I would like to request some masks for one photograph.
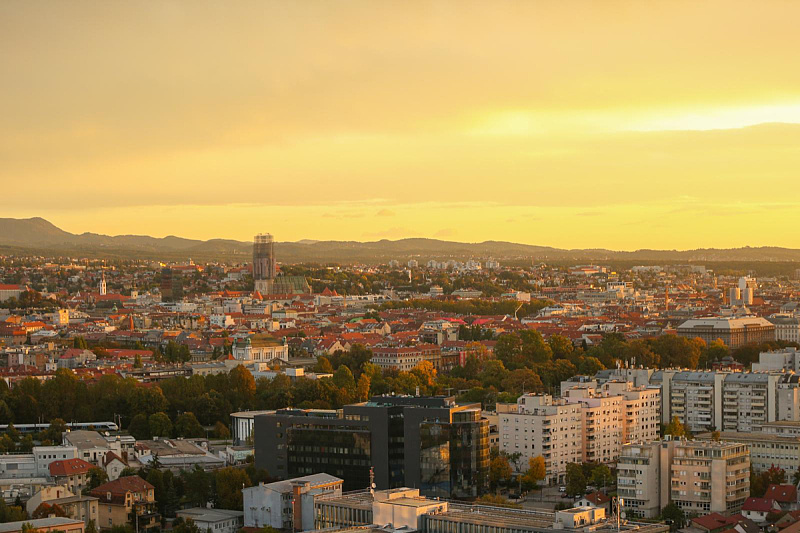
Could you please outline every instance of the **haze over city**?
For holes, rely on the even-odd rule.
[[[378,2],[78,2],[68,3],[8,1],[0,4],[0,151],[4,217],[42,216],[67,231],[248,240],[266,227],[281,239],[379,240],[421,236],[472,242],[492,239],[569,248],[605,247],[610,249],[775,246],[800,247],[798,232],[788,230],[798,207],[797,170],[800,164],[800,75],[797,65],[799,4],[788,2]]]

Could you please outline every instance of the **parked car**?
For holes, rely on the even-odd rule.
[[[560,486],[559,488],[559,492],[561,493],[565,493],[566,491],[566,486]]]

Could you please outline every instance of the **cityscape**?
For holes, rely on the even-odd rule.
[[[800,205],[800,80],[797,67],[799,4],[773,1],[543,1],[535,2],[203,0],[150,2],[9,0],[0,4],[0,199],[0,533],[800,533],[800,235],[796,230]]]

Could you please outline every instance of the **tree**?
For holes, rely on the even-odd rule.
[[[48,429],[43,432],[42,438],[52,441],[53,443],[60,444],[62,441],[63,435],[67,430],[67,424],[63,419],[57,418],[52,420]]]
[[[136,440],[145,440],[150,438],[154,435],[150,431],[150,427],[147,415],[140,413],[133,417],[128,427],[129,432]]]
[[[507,456],[500,454],[491,460],[489,472],[489,479],[492,490],[495,490],[498,485],[502,482],[510,482],[512,475],[512,470]]]
[[[33,512],[31,515],[31,519],[37,519],[46,518],[52,515],[59,517],[66,517],[67,515],[65,511],[57,504],[50,504],[46,502],[42,502]]]
[[[613,484],[614,480],[611,471],[607,465],[599,465],[592,469],[590,481],[596,487],[605,487]]]
[[[148,420],[149,428],[151,436],[168,437],[172,435],[172,423],[167,414],[163,412],[151,414]]]
[[[231,438],[231,433],[227,426],[221,421],[217,421],[214,428],[214,433],[217,439],[228,440]]]
[[[134,359],[133,368],[137,369],[142,368],[142,360],[140,355],[136,354]]]
[[[224,509],[243,510],[243,502],[242,489],[251,486],[251,482],[246,472],[236,468],[228,467],[216,471],[214,475],[216,491],[216,502],[218,507]]]
[[[572,497],[583,495],[586,489],[586,479],[583,470],[582,465],[578,463],[568,463],[566,470],[566,493]]]
[[[106,471],[98,467],[92,467],[89,472],[89,479],[87,483],[86,491],[87,493],[93,489],[109,481],[108,475]]]
[[[86,350],[88,347],[87,343],[84,337],[82,336],[77,336],[73,338],[73,348]]]
[[[249,409],[253,404],[255,396],[256,386],[255,381],[250,371],[242,365],[237,365],[228,375],[229,386],[228,397],[234,410],[238,410]]]
[[[688,438],[688,433],[687,429],[680,421],[677,416],[673,416],[672,420],[669,423],[664,430],[664,435],[670,435],[674,437]]]
[[[319,356],[314,367],[314,372],[321,373],[327,373],[332,374],[334,371],[329,359],[323,356]]]
[[[362,373],[358,381],[356,389],[357,389],[357,401],[365,401],[369,399],[370,390],[371,384],[371,379],[366,373]]]
[[[663,508],[661,515],[661,519],[670,526],[670,531],[675,531],[684,527],[685,523],[685,516],[683,511],[675,503],[671,503]]]
[[[711,433],[711,439],[714,441],[719,442],[721,437],[721,435],[720,431],[716,430]]]
[[[176,419],[175,426],[175,432],[178,437],[200,437],[204,435],[205,431],[203,427],[192,412],[185,412]]]
[[[343,388],[349,391],[355,390],[355,386],[356,386],[353,374],[349,368],[345,365],[340,365],[337,369],[334,374],[332,379],[334,384],[339,388]]]
[[[543,456],[529,457],[528,468],[522,476],[522,483],[530,489],[535,487],[539,482],[545,479],[546,475],[546,466]]]

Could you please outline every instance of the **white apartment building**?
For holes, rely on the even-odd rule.
[[[715,372],[680,371],[673,374],[666,387],[669,393],[665,393],[665,385],[662,381],[662,398],[666,395],[669,400],[669,411],[666,420],[662,418],[663,423],[668,423],[674,415],[693,432],[716,429],[721,426],[722,418],[722,384],[726,374]],[[670,371],[662,371],[662,376],[669,377]]]
[[[788,347],[783,349],[774,351],[762,352],[759,355],[759,361],[752,364],[752,372],[762,371],[779,372],[791,372],[800,373],[800,351],[796,348],[792,347]]]
[[[393,368],[402,371],[409,371],[415,368],[423,359],[422,351],[416,347],[381,347],[373,349],[373,354],[370,362],[381,368]]]
[[[520,468],[526,468],[530,458],[540,456],[544,458],[547,476],[544,482],[551,483],[564,482],[567,464],[581,462],[583,458],[582,441],[582,418],[580,405],[562,400],[555,400],[549,395],[526,394],[518,399],[517,404],[497,404],[497,408],[500,440],[500,449],[510,454],[518,452],[522,455],[518,463]]]
[[[267,484],[261,483],[256,486],[243,489],[244,527],[261,528],[268,526],[278,529],[301,531],[313,530],[315,522],[314,509],[315,498],[342,495],[343,480],[324,473],[321,473]]]
[[[775,422],[778,413],[777,398],[777,384],[782,376],[778,374],[758,373],[738,373],[725,374],[723,386],[723,416],[722,431],[729,431],[750,432],[758,429],[766,422]]]
[[[610,396],[595,389],[586,387],[575,387],[567,390],[567,401],[580,404],[582,427],[582,437],[581,442],[583,462],[611,463],[616,461],[621,450],[623,426],[621,413],[622,409],[623,397],[619,395]]]

